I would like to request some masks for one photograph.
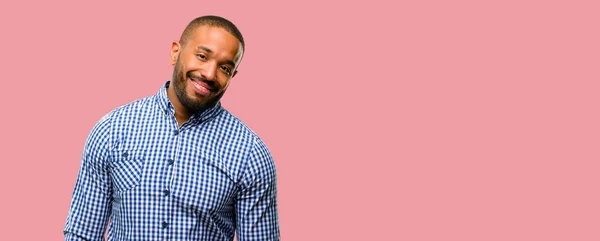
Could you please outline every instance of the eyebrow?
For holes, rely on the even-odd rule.
[[[214,52],[209,48],[204,46],[199,46],[195,49],[197,49],[197,51],[204,51],[211,54]],[[225,63],[230,65],[234,67],[235,67],[235,63],[232,60],[228,59],[225,62]]]
[[[197,50],[202,50],[209,53],[213,53],[214,52],[210,49],[204,46],[199,46],[198,45]]]

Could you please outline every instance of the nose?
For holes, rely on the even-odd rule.
[[[207,81],[215,81],[216,74],[217,70],[217,65],[214,61],[210,61],[205,64],[204,69],[203,67],[201,73]]]

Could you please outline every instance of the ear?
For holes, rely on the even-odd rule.
[[[170,59],[171,65],[173,65],[174,66],[177,61],[177,59],[179,55],[180,47],[181,47],[178,41],[173,41],[170,53]]]

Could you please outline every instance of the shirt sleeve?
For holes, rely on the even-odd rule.
[[[280,240],[277,202],[276,171],[273,159],[269,151],[263,142],[259,139],[257,139],[248,161],[242,183],[243,189],[238,193],[236,205],[237,237],[239,241],[252,241],[256,240],[267,241],[276,241]]]
[[[82,157],[80,169],[76,180],[69,211],[64,229],[65,241],[83,240],[92,241],[99,241],[103,239],[111,209],[111,200],[112,190],[111,183],[108,172],[108,168],[110,136],[110,125],[106,115],[94,127],[91,132],[86,141]]]

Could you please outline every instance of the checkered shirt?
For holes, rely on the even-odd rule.
[[[108,225],[108,241],[200,240],[207,241],[233,240],[235,234],[239,241],[264,240],[280,240],[277,204],[276,173],[274,162],[269,150],[260,138],[246,125],[218,104],[200,114],[194,115],[179,128],[174,115],[174,111],[166,92],[169,85],[168,80],[156,95],[138,100],[113,110],[96,123],[86,141],[64,231],[65,240],[103,240]]]

